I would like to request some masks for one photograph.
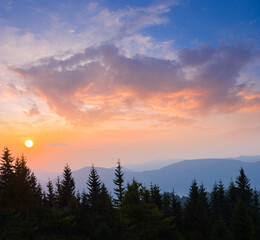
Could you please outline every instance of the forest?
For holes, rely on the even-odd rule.
[[[48,180],[47,191],[43,191],[42,187],[38,182],[36,177],[27,165],[26,156],[14,157],[9,149],[4,147],[0,161],[0,240],[7,240],[33,239],[40,240],[64,240],[68,239],[73,240],[114,240],[118,239],[123,240],[204,240],[260,240],[260,230],[259,193],[251,187],[250,180],[242,168],[235,179],[230,181],[229,186],[224,186],[221,180],[215,183],[210,193],[206,191],[203,184],[199,185],[195,179],[191,183],[188,195],[184,203],[179,196],[173,192],[162,192],[157,184],[147,187],[133,179],[131,183],[125,183],[121,163],[117,161],[114,178],[114,190],[111,194],[101,180],[93,165],[89,176],[86,176],[86,192],[78,192],[75,187],[75,183],[69,165],[64,166],[63,175],[54,182]]]

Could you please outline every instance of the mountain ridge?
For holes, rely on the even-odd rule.
[[[242,156],[234,157],[214,158],[205,158],[185,159],[173,159],[159,160],[159,159],[146,162],[142,163],[127,164],[124,166],[131,170],[138,171],[143,171],[154,170],[162,168],[174,163],[182,162],[183,161],[187,161],[192,160],[190,161],[196,160],[200,160],[207,159],[205,160],[212,159],[230,159],[237,160],[245,162],[255,162],[260,161],[260,155],[250,156],[244,155],[240,155]]]
[[[247,175],[251,181],[251,186],[259,190],[260,188],[260,161],[254,162],[246,162],[229,158],[226,159],[222,158],[211,158],[209,159],[203,159],[185,160],[175,163],[169,165],[159,169],[139,172],[136,172],[123,168],[125,180],[125,183],[130,182],[134,179],[142,183],[149,188],[151,183],[159,185],[162,191],[172,191],[173,188],[177,194],[183,195],[187,195],[192,180],[196,179],[199,184],[203,183],[207,191],[211,191],[214,183],[221,180],[227,188],[232,178],[234,181],[237,175],[238,176],[240,168],[243,167]],[[72,174],[75,180],[76,188],[80,192],[84,190],[87,191],[87,187],[86,183],[92,166],[86,166],[86,167],[73,171]],[[114,176],[114,168],[95,167],[101,179],[105,184],[112,194],[114,186],[113,182]],[[56,178],[52,180],[55,182]]]

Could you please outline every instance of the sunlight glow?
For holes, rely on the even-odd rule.
[[[34,144],[32,140],[26,140],[25,142],[25,146],[29,148],[31,148]]]

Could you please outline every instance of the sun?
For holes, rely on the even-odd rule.
[[[34,144],[32,140],[26,140],[25,142],[25,146],[29,148],[31,148]]]

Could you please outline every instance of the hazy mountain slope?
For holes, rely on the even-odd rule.
[[[49,178],[51,180],[57,177],[60,173],[56,172],[51,172],[39,170],[33,170],[34,173],[37,178],[37,179],[41,184],[44,190],[46,190],[46,186],[48,182]]]
[[[192,180],[196,178],[199,184],[203,182],[206,189],[210,190],[215,182],[221,179],[227,187],[232,177],[235,181],[235,177],[239,174],[240,167],[244,167],[246,173],[250,179],[253,187],[260,189],[260,162],[252,163],[248,163],[230,159],[199,159],[197,160],[188,160],[175,163],[158,170],[138,172],[133,172],[125,171],[125,178],[126,182],[132,181],[133,178],[143,183],[148,187],[149,187],[151,183],[158,184],[163,191],[171,191],[173,187],[178,194],[185,194],[187,193]],[[114,169],[96,168],[102,180],[112,192],[114,186],[113,182],[114,174]],[[78,188],[81,189],[86,188],[86,183],[90,170],[90,166],[73,172]]]
[[[142,163],[132,164],[126,164],[125,167],[134,171],[145,171],[156,170],[169,165],[177,162],[181,160],[167,159],[169,160],[154,160]]]
[[[158,170],[151,171],[147,171],[140,173],[136,173],[135,178],[149,186],[150,182],[158,184],[162,189],[166,191],[170,191],[174,187],[175,191],[179,194],[186,194],[189,188],[190,184],[193,179],[197,179],[198,183],[203,183],[207,190],[211,190],[212,187],[215,181],[219,181],[221,179],[226,186],[230,183],[231,178],[235,179],[235,178],[239,173],[240,168],[243,167],[246,173],[250,179],[253,187],[257,187],[257,189],[260,189],[260,162],[252,163],[240,162],[242,161],[227,159],[200,159],[198,160],[188,160],[179,162],[168,166]]]
[[[156,170],[177,162],[183,161],[184,160],[176,159],[169,159],[165,160],[154,160],[142,163],[130,164],[126,164],[125,167],[132,170],[137,171],[145,171]],[[241,161],[246,162],[255,162],[260,161],[260,156],[246,156],[246,155],[244,156],[235,157],[229,158],[225,158],[222,160],[228,159],[232,159]],[[220,159],[222,158],[217,158]]]
[[[232,159],[200,159],[196,160],[187,160],[171,164],[163,168],[157,170],[138,172],[129,171],[123,168],[125,173],[125,182],[131,182],[133,178],[142,183],[146,186],[149,187],[151,183],[159,185],[163,191],[170,191],[174,188],[175,192],[181,195],[187,194],[190,185],[193,179],[197,180],[199,184],[203,183],[205,187],[209,192],[212,188],[213,184],[221,179],[226,186],[228,186],[232,177],[234,181],[239,172],[240,168],[243,167],[247,175],[251,181],[251,186],[260,190],[260,161],[253,163],[244,162]],[[88,178],[91,167],[85,167],[75,171],[72,173],[76,183],[76,188],[82,191],[83,189],[87,190],[86,182]],[[113,185],[114,173],[114,168],[106,168],[96,167],[96,168],[101,179],[112,193],[113,192],[114,184]]]
[[[238,157],[232,159],[234,159],[246,162],[255,162],[260,161],[260,156],[240,156]]]
[[[39,170],[33,170],[34,174],[36,175],[38,179],[40,179],[48,181],[49,178],[52,179],[59,175],[61,173],[55,172],[50,172]]]

